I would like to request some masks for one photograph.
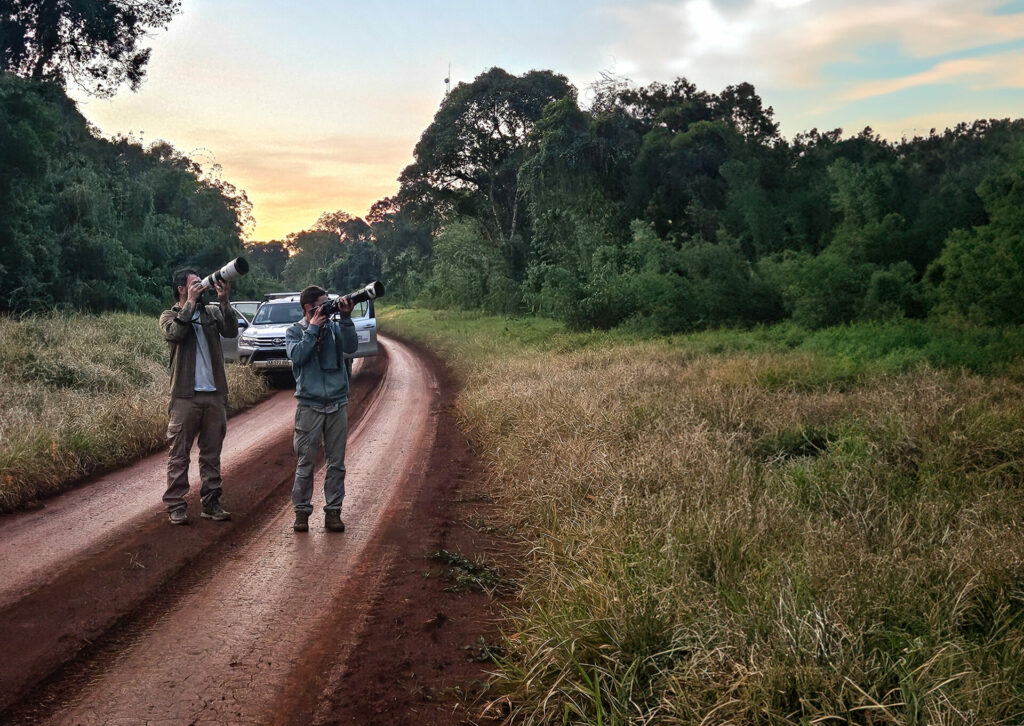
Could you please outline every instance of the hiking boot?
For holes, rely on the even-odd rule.
[[[308,520],[311,513],[305,512],[295,511],[295,520],[293,526],[293,530],[297,532],[308,532]]]
[[[185,508],[176,508],[169,511],[168,515],[170,523],[174,525],[186,525],[189,523],[189,519],[187,511]]]
[[[218,499],[202,505],[201,517],[218,521],[226,521],[231,519],[231,513],[226,511]]]
[[[345,526],[340,516],[340,511],[336,510],[329,510],[325,512],[325,529],[334,532],[345,532]]]

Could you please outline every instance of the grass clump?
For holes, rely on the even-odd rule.
[[[501,588],[503,584],[499,570],[481,558],[470,559],[461,554],[444,549],[440,549],[429,554],[429,560],[443,564],[448,568],[444,575],[450,584],[446,589],[453,592],[475,591],[492,593]]]
[[[943,331],[908,322],[904,344],[874,323],[806,334],[792,327],[641,339],[615,332],[575,336],[549,321],[500,319],[410,309],[384,312],[381,326],[427,342],[453,363],[465,384],[457,405],[462,424],[483,456],[508,528],[525,536],[527,553],[517,578],[519,602],[506,621],[504,649],[490,692],[516,721],[535,724],[825,724],[1020,724],[1024,720],[1024,386],[1018,379],[1017,331],[1004,331],[985,356],[966,349],[942,357]]]
[[[162,446],[166,432],[169,383],[167,348],[154,317],[117,313],[99,315],[67,314],[0,319],[0,512],[11,511],[31,501],[60,492],[86,475],[128,463]],[[245,366],[227,365],[230,409],[244,409],[264,397],[267,384]]]

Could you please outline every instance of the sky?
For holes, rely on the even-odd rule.
[[[516,75],[532,69],[550,69],[568,76],[586,106],[589,86],[606,72],[643,84],[683,77],[714,93],[733,83],[752,82],[788,138],[806,130],[842,128],[848,136],[868,126],[888,139],[923,135],[967,120],[1024,116],[1024,0],[671,0],[648,2],[619,0],[397,1],[306,0],[294,3],[265,0],[182,0],[182,11],[166,29],[153,32],[147,78],[137,93],[124,88],[113,99],[95,99],[71,88],[83,114],[105,135],[132,134],[146,142],[165,139],[247,193],[255,208],[250,240],[272,240],[309,228],[321,212],[341,210],[362,217],[374,201],[397,192],[397,179],[442,100],[450,63],[452,86],[497,65]]]

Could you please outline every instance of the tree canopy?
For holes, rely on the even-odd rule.
[[[1021,324],[1019,290],[1024,288],[1024,120],[981,120],[892,144],[868,128],[854,134],[813,129],[787,140],[751,84],[742,83],[711,93],[684,79],[640,86],[609,76],[596,83],[586,108],[563,75],[537,70],[517,76],[494,67],[448,94],[417,145],[396,194],[376,202],[364,219],[343,210],[326,211],[307,229],[266,245],[248,245],[254,269],[241,285],[251,293],[318,283],[341,293],[380,277],[392,298],[503,313],[534,312],[554,316],[577,328],[626,325],[666,332],[720,325],[746,325],[788,319],[810,328],[891,316],[953,315],[999,325]],[[240,251],[240,234],[251,207],[243,192],[200,174],[197,166],[165,143],[143,148],[124,139],[98,140],[57,87],[4,75],[0,87],[0,307],[15,310],[62,303],[98,308],[149,309],[156,305],[170,268],[186,262],[211,268]]]
[[[522,210],[524,193],[519,183],[518,171],[525,159],[527,139],[549,103],[574,94],[575,90],[564,76],[548,71],[532,71],[521,76],[514,76],[499,68],[492,68],[479,76],[471,83],[460,83],[445,99],[434,120],[424,132],[414,151],[415,162],[403,171],[400,179],[406,197],[425,195],[441,203],[444,209],[478,219],[487,231],[502,242],[507,261],[512,267],[522,266],[521,247],[517,242],[523,226]]]
[[[92,95],[111,96],[125,82],[134,91],[143,80],[151,49],[142,46],[148,31],[166,27],[180,8],[180,0],[7,0],[0,9],[0,70],[36,80],[50,80],[65,85],[71,81]]]
[[[811,130],[788,141],[780,136],[773,112],[747,82],[710,93],[684,78],[639,87],[608,75],[594,85],[591,106],[583,108],[562,77],[534,72],[518,78],[493,68],[448,97],[416,147],[416,162],[402,173],[400,192],[388,203],[387,219],[402,215],[432,231],[431,275],[422,282],[424,301],[446,300],[452,305],[496,309],[495,288],[517,299],[520,309],[542,311],[581,327],[615,325],[627,320],[665,330],[791,318],[807,326],[830,325],[864,317],[922,315],[943,310],[994,321],[1013,322],[1011,290],[1024,284],[1006,200],[1023,201],[1013,175],[1023,166],[1015,151],[1024,141],[1024,120],[979,121],[898,143],[887,143],[869,128],[845,138],[841,130]],[[508,135],[493,108],[510,88],[523,89],[542,77],[547,89],[533,95],[518,134]]]
[[[212,271],[242,251],[241,230],[250,206],[244,193],[225,183],[205,179],[196,164],[165,142],[145,148],[123,137],[109,141],[97,138],[69,99],[54,84],[22,80],[10,74],[0,74],[0,310],[27,310],[63,305],[93,309],[159,310],[167,302],[171,271],[186,265]]]

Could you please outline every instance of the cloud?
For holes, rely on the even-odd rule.
[[[683,0],[673,3],[620,5],[611,11],[622,24],[624,38],[609,50],[621,63],[624,72],[640,81],[667,80],[678,74],[714,89],[744,79],[769,88],[816,88],[828,82],[822,69],[829,63],[858,60],[863,47],[881,43],[895,43],[908,58],[925,59],[1024,38],[1024,14],[992,16],[1003,0],[912,0],[855,2],[851,0],[752,0],[742,5],[712,0]]]
[[[1023,88],[1024,82],[1024,50],[977,58],[963,59],[939,63],[926,71],[898,78],[858,83],[840,95],[843,100],[859,100],[893,93],[925,85],[955,83],[972,90],[986,90],[994,88]]]

